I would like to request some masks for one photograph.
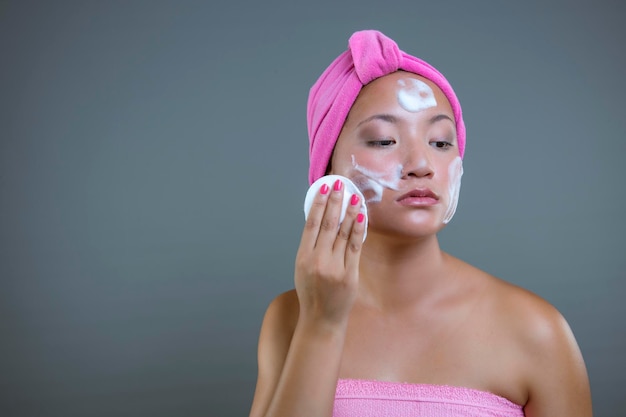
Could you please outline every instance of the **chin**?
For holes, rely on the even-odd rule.
[[[413,237],[419,239],[430,236],[435,235],[447,226],[443,223],[444,213],[440,210],[434,207],[429,209],[418,209],[406,211],[405,209],[398,210],[394,207],[372,205],[368,206],[368,213],[369,221],[368,232],[379,233],[387,235],[394,235],[404,238],[409,238]]]
[[[403,223],[393,222],[376,223],[370,220],[368,231],[368,235],[370,233],[383,234],[389,236],[394,236],[400,239],[422,239],[436,235],[446,226],[443,222],[415,223],[401,222]]]

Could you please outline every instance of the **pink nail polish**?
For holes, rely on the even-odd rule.
[[[353,194],[350,201],[350,204],[354,206],[355,205],[357,205],[359,201],[359,197],[355,194]]]
[[[327,184],[323,184],[320,188],[320,193],[324,195],[328,193],[329,189],[328,185]]]
[[[333,189],[336,191],[340,191],[342,189],[342,185],[343,185],[341,180],[336,180],[334,184]]]
[[[364,221],[365,217],[363,213],[359,213],[356,218],[356,220],[358,223],[362,223]]]

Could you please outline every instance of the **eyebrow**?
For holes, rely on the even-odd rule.
[[[454,120],[452,118],[445,114],[439,114],[430,118],[429,123],[432,124],[442,120],[448,120],[454,124],[455,124]]]
[[[380,120],[385,122],[394,124],[397,122],[397,118],[395,116],[388,114],[376,114],[374,115],[369,117],[363,120],[357,124],[357,127],[374,120]]]
[[[380,120],[385,122],[394,124],[397,123],[397,118],[390,114],[376,114],[363,120],[357,124],[357,127],[374,120]],[[438,114],[432,117],[427,121],[431,125],[442,120],[448,120],[454,124],[455,124],[453,119],[447,115],[442,113],[443,114]]]

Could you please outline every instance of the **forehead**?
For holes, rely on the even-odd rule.
[[[398,91],[408,85],[413,85],[413,80],[426,84],[432,91],[437,104],[436,107],[439,112],[443,112],[449,114],[452,119],[453,113],[450,104],[446,96],[437,85],[427,78],[411,73],[403,71],[398,71],[379,78],[364,86],[360,92],[348,115],[348,121],[351,115],[362,114],[372,112],[382,112],[389,111],[391,107],[398,107]]]

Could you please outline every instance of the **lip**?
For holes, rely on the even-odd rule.
[[[433,191],[428,188],[416,188],[399,197],[396,201],[401,205],[406,206],[420,207],[425,206],[431,206],[437,204],[439,200],[439,197]]]

